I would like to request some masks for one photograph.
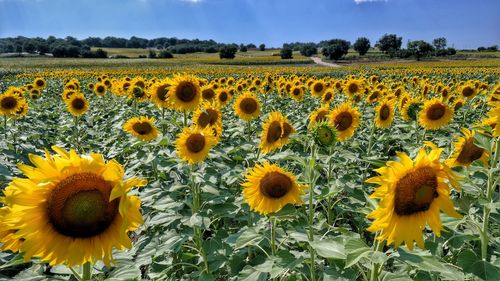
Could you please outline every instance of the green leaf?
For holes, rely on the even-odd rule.
[[[357,263],[360,259],[369,255],[372,251],[361,239],[358,239],[348,238],[345,245],[346,259],[346,263],[345,268],[351,267],[352,266]]]
[[[457,260],[457,264],[465,271],[463,272],[471,273],[475,275],[484,280],[499,280],[500,274],[500,267],[497,266],[486,261],[481,260],[473,251],[468,249],[460,253]]]
[[[240,271],[238,280],[243,281],[266,281],[267,279],[268,273],[266,273],[259,271],[252,267],[247,265],[242,271]]]
[[[262,242],[263,236],[259,234],[255,228],[250,228],[246,230],[237,238],[236,243],[235,249],[238,249],[243,248],[249,245],[253,245],[258,244],[261,240]]]
[[[433,272],[439,272],[444,277],[448,279],[459,280],[464,280],[464,274],[452,266],[439,260],[435,256],[427,255],[426,253],[420,252],[419,254],[409,253],[399,248],[398,251],[399,255],[398,259],[402,261],[415,267],[416,269],[421,270]]]
[[[336,238],[310,242],[310,244],[316,251],[318,255],[325,258],[342,259],[346,258],[343,239],[337,236]]]
[[[214,280],[214,276],[213,278],[212,274],[205,272],[204,272],[199,276],[198,281],[212,281]]]

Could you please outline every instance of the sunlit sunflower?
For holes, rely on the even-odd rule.
[[[422,108],[422,103],[420,99],[414,98],[410,98],[404,105],[401,109],[401,115],[404,121],[416,121],[418,117],[418,115]]]
[[[330,112],[328,104],[321,106],[312,112],[311,113],[309,119],[309,126],[312,127],[317,123],[319,122],[328,120],[328,116]]]
[[[448,183],[451,183],[454,187],[458,186],[457,177],[451,169],[440,162],[441,149],[434,147],[428,155],[422,147],[414,161],[404,153],[397,153],[399,161],[388,161],[384,167],[375,170],[381,175],[370,178],[367,182],[379,185],[370,197],[380,199],[378,208],[367,216],[374,221],[368,230],[372,232],[380,232],[377,239],[381,241],[386,239],[388,245],[393,244],[396,248],[403,242],[412,251],[415,241],[420,248],[425,248],[422,233],[428,223],[436,236],[440,236],[441,230],[440,209],[450,216],[458,218],[462,217],[454,209],[454,205],[450,198],[450,189]]]
[[[464,85],[459,89],[459,94],[464,98],[468,99],[468,100],[473,98],[477,93],[477,89],[474,86],[474,85],[468,83]]]
[[[169,93],[169,89],[170,85],[168,81],[164,80],[165,81],[160,81],[155,83],[149,88],[150,96],[151,99],[156,106],[160,108],[168,108],[170,107],[169,98],[168,100]]]
[[[87,100],[82,93],[76,93],[72,95],[71,95],[67,101],[66,99],[66,102],[67,110],[74,116],[78,117],[83,115],[87,112],[89,108],[89,104]]]
[[[325,82],[322,80],[317,80],[313,82],[312,83],[310,87],[310,92],[312,96],[320,98],[322,97],[327,88]]]
[[[290,88],[290,93],[289,93],[293,100],[294,100],[297,102],[299,102],[303,100],[304,96],[304,91],[302,86],[294,86]]]
[[[484,119],[482,123],[483,125],[490,126],[492,129],[492,134],[495,138],[496,137],[500,136],[500,107],[495,107],[497,108],[492,108],[488,113],[487,118]]]
[[[41,96],[41,94],[40,89],[34,88],[32,89],[31,89],[29,93],[30,93],[30,98],[33,100],[38,100]]]
[[[133,186],[145,186],[146,181],[135,178],[124,181],[124,169],[119,163],[113,160],[106,162],[102,155],[94,153],[87,156],[80,156],[73,150],[68,152],[58,147],[52,147],[58,155],[52,155],[46,150],[44,158],[30,154],[30,159],[34,166],[20,165],[20,170],[29,178],[14,178],[7,188],[4,200],[10,211],[2,221],[2,227],[14,232],[13,237],[22,241],[20,249],[26,261],[36,257],[52,265],[64,264],[70,266],[82,265],[87,262],[95,263],[101,259],[108,267],[113,260],[112,251],[131,247],[131,241],[127,232],[136,230],[143,221],[140,211],[140,199],[136,196],[131,196],[127,194]],[[0,237],[2,243],[9,238]]]
[[[193,114],[193,124],[203,129],[206,127],[210,127],[212,130],[212,132],[217,141],[219,140],[222,132],[222,114],[218,107],[213,103],[204,102],[201,107],[198,108]]]
[[[171,81],[171,85],[169,88],[169,92],[168,99],[172,104],[173,108],[179,111],[191,111],[195,109],[199,104],[201,97],[201,89],[198,81],[196,77],[189,75],[180,75],[175,77]]]
[[[22,118],[26,116],[29,110],[29,106],[27,102],[23,99],[20,103],[17,111],[16,112],[15,117],[18,118]]]
[[[4,115],[9,116],[14,115],[19,108],[20,104],[21,104],[22,98],[18,96],[11,91],[8,91],[3,94],[0,94],[0,115]]]
[[[453,102],[453,108],[454,112],[458,111],[460,109],[465,105],[465,101],[461,98],[457,99]]]
[[[326,104],[328,104],[333,100],[334,96],[334,91],[331,89],[327,89],[324,93],[322,97],[321,103]]]
[[[357,80],[351,79],[347,81],[344,86],[344,91],[348,96],[352,96],[358,94],[363,93],[364,89],[364,86],[361,80]]]
[[[375,124],[377,128],[386,128],[390,127],[394,119],[394,100],[392,101],[384,100],[376,107],[375,112],[376,116],[375,117]]]
[[[210,101],[214,100],[216,96],[216,92],[215,91],[211,85],[206,85],[202,87],[201,90],[203,100]]]
[[[285,144],[281,141],[281,137],[283,134],[283,123],[285,120],[284,116],[279,112],[271,112],[268,117],[263,124],[262,127],[261,139],[259,147],[262,153],[266,154],[284,145]]]
[[[34,87],[38,88],[36,89],[41,89],[45,88],[46,84],[46,82],[44,78],[38,77],[36,78],[35,78],[33,83]]]
[[[244,92],[246,93],[239,95],[234,104],[234,110],[237,116],[243,120],[250,121],[256,118],[260,115],[261,107],[258,99],[253,93],[249,92]]]
[[[158,135],[158,131],[154,124],[154,117],[141,116],[139,117],[134,117],[128,120],[123,126],[123,130],[126,132],[143,141],[150,141],[156,139]]]
[[[474,143],[475,137],[475,132],[464,128],[461,131],[464,137],[458,136],[455,138],[453,154],[450,157],[446,162],[448,166],[452,167],[457,166],[470,166],[474,161],[479,160],[483,163],[484,167],[488,165],[488,152],[484,149],[475,145]]]
[[[5,223],[12,209],[6,206],[5,206],[0,208],[0,250],[5,251],[18,252],[21,247],[22,243],[21,239],[15,237],[16,230],[9,229],[9,226]],[[8,188],[4,189],[4,193],[6,194],[14,188]],[[0,203],[5,204],[5,198],[0,196]]]
[[[99,82],[95,84],[93,90],[98,96],[104,96],[106,94],[107,88],[105,84],[100,82]]]
[[[202,129],[198,127],[192,127],[190,128],[184,128],[182,132],[178,136],[176,142],[176,150],[178,157],[190,164],[195,164],[202,161],[207,157],[210,150],[216,143],[216,139],[213,135],[212,129],[209,127]]]
[[[282,209],[287,204],[299,205],[303,203],[300,197],[306,187],[298,184],[295,177],[292,173],[288,172],[277,166],[265,162],[262,166],[258,164],[253,168],[248,171],[245,177],[245,182],[241,184],[243,187],[243,195],[244,201],[248,204],[252,210],[264,215],[276,212]]]
[[[445,126],[449,123],[453,116],[453,110],[448,104],[444,103],[435,97],[434,99],[425,102],[422,109],[419,114],[419,125],[428,130],[435,130],[441,128]]]
[[[216,99],[217,103],[219,106],[221,108],[225,107],[230,101],[232,97],[232,95],[229,90],[225,89],[226,88],[222,88],[216,91]]]
[[[334,109],[330,114],[328,118],[335,127],[337,131],[337,136],[339,141],[344,141],[352,137],[356,129],[360,124],[360,114],[357,108],[353,107],[348,103],[343,103]]]

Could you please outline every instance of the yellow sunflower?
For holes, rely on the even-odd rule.
[[[381,102],[380,102],[375,111],[376,116],[375,117],[375,124],[377,128],[386,128],[390,127],[394,119],[394,101],[391,101],[385,100]]]
[[[330,112],[328,104],[321,106],[312,112],[311,113],[309,119],[309,126],[312,127],[317,123],[319,122],[328,120],[328,116]]]
[[[221,109],[222,108],[225,107],[230,101],[232,97],[232,95],[229,90],[225,89],[226,88],[222,88],[217,91],[216,90],[216,95],[217,103]]]
[[[23,99],[20,103],[20,104],[17,111],[16,112],[16,118],[21,118],[26,116],[29,110],[29,106],[27,102]]]
[[[74,116],[78,117],[83,115],[87,112],[89,108],[89,104],[88,102],[82,93],[76,93],[72,95],[71,95],[67,101],[66,99],[66,102],[67,110]]]
[[[324,93],[322,97],[321,103],[326,104],[328,104],[333,100],[334,96],[334,91],[331,89],[327,89]]]
[[[367,182],[379,185],[370,197],[380,199],[378,208],[370,213],[367,217],[374,220],[368,231],[381,233],[377,238],[381,241],[386,240],[388,245],[394,244],[397,248],[403,241],[409,249],[413,251],[414,240],[420,248],[424,249],[424,242],[422,234],[427,224],[437,236],[440,236],[441,230],[440,209],[450,216],[460,218],[460,214],[455,211],[453,203],[450,198],[450,189],[448,183],[451,183],[454,187],[458,187],[457,177],[451,169],[440,162],[441,149],[434,147],[428,155],[423,147],[414,161],[404,153],[397,153],[399,161],[388,161],[384,167],[375,170],[381,175],[370,178]]]
[[[497,108],[492,108],[488,113],[488,117],[483,120],[482,124],[488,126],[492,127],[492,134],[495,138],[496,137],[500,136],[500,107],[495,107]]]
[[[300,197],[306,187],[298,184],[295,177],[292,173],[288,172],[277,166],[265,162],[262,166],[258,164],[253,168],[249,170],[245,177],[246,181],[241,184],[243,188],[243,195],[244,201],[248,204],[252,210],[264,215],[276,212],[282,209],[285,205],[290,204],[299,205],[303,203]]]
[[[5,206],[0,208],[0,250],[5,251],[18,252],[21,247],[22,243],[21,239],[15,237],[16,231],[9,229],[8,225],[5,223],[8,217],[11,212],[11,208]],[[0,197],[0,203],[4,204],[5,199],[4,197]],[[4,191],[5,194],[13,188],[6,188]]]
[[[256,118],[260,115],[261,107],[258,99],[254,94],[250,92],[246,92],[246,93],[239,95],[234,104],[234,110],[237,116],[243,120],[250,121]]]
[[[210,102],[215,99],[216,95],[216,93],[212,86],[210,85],[206,85],[202,87],[201,90],[203,100],[210,101]]]
[[[351,79],[347,81],[344,86],[344,92],[350,97],[354,95],[359,94],[364,92],[364,86],[361,80],[359,80]]]
[[[35,78],[33,83],[34,87],[38,88],[36,89],[41,89],[45,88],[46,84],[46,82],[44,78],[38,77],[36,78]]]
[[[112,249],[121,250],[132,247],[128,232],[136,230],[143,221],[140,211],[140,199],[136,196],[131,196],[127,194],[133,186],[145,186],[146,181],[134,178],[124,181],[124,169],[119,163],[113,160],[106,162],[102,155],[94,153],[87,156],[80,156],[73,150],[68,152],[58,147],[52,147],[58,155],[51,155],[47,150],[44,158],[34,155],[29,157],[34,166],[20,165],[20,169],[28,178],[14,178],[6,189],[4,202],[9,210],[0,224],[2,229],[12,232],[12,236],[0,236],[0,242],[10,241],[14,238],[22,241],[19,249],[26,261],[36,257],[52,265],[64,264],[68,266],[82,265],[87,262],[95,263],[101,259],[108,267],[113,260]]]
[[[453,109],[447,104],[443,102],[436,98],[425,102],[422,109],[419,114],[419,124],[424,128],[428,130],[435,130],[441,128],[445,126],[449,123],[453,116]]]
[[[220,110],[213,104],[205,102],[193,113],[193,123],[203,129],[208,126],[222,126],[222,114]]]
[[[468,100],[473,98],[478,92],[474,85],[468,83],[464,85],[459,89],[459,94],[464,98],[468,99]]]
[[[408,121],[416,121],[418,117],[418,115],[421,110],[422,106],[422,102],[417,98],[409,98],[402,108],[401,109],[401,115],[403,120]]]
[[[190,128],[184,128],[182,132],[178,136],[176,143],[176,150],[177,154],[182,160],[186,161],[190,164],[195,164],[202,161],[207,157],[210,150],[216,143],[216,139],[213,135],[212,129],[209,127],[202,129],[198,127],[192,127]]]
[[[356,128],[360,125],[360,114],[357,108],[353,107],[348,103],[343,103],[337,107],[330,113],[329,118],[330,122],[334,125],[337,132],[337,137],[339,141],[344,141],[352,137]]]
[[[169,92],[168,99],[171,103],[174,108],[179,111],[191,111],[195,109],[199,104],[201,97],[201,89],[198,81],[196,77],[189,75],[175,76],[171,81],[171,85],[169,88]]]
[[[19,109],[21,102],[22,98],[17,96],[13,92],[9,91],[8,91],[3,94],[0,94],[0,115],[10,116],[15,114]]]
[[[460,166],[470,166],[474,161],[479,160],[483,163],[484,167],[488,165],[488,152],[484,149],[475,145],[474,143],[475,139],[475,132],[464,128],[461,131],[464,136],[457,136],[454,145],[454,152],[446,162],[447,165],[451,167]]]
[[[317,80],[311,83],[310,90],[312,96],[321,98],[326,90],[327,88],[325,82],[321,80]]]
[[[261,139],[259,147],[262,153],[266,154],[284,145],[282,141],[281,137],[284,131],[283,124],[285,120],[284,116],[279,112],[271,112],[268,117],[267,120],[263,123],[262,128]]]
[[[158,131],[154,124],[154,117],[141,116],[139,117],[134,117],[128,120],[123,126],[123,130],[128,133],[143,141],[150,141],[156,139],[158,136]]]
[[[169,97],[169,89],[170,85],[168,81],[164,80],[164,81],[157,82],[154,84],[149,88],[150,96],[151,99],[156,106],[160,108],[168,108],[171,106],[169,102],[168,95]]]
[[[294,100],[297,102],[299,102],[303,100],[304,96],[304,92],[303,87],[299,86],[294,86],[290,88],[290,93],[289,93],[293,100]]]
[[[99,82],[94,85],[93,90],[98,96],[104,96],[106,94],[107,88],[105,84],[100,82]]]

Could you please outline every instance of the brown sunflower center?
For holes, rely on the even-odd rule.
[[[292,93],[294,96],[299,96],[301,91],[299,90],[301,89],[295,88]]]
[[[377,99],[379,95],[379,93],[377,92],[375,92],[371,94],[369,98],[370,101],[373,101]]]
[[[17,106],[18,102],[18,100],[14,97],[9,96],[4,98],[3,98],[1,102],[1,108],[8,110],[12,110],[13,109]]]
[[[464,89],[463,87],[462,94],[465,97],[469,97],[473,95],[474,91],[471,87],[465,87]]]
[[[40,79],[41,80],[36,80],[35,85],[36,83],[37,87],[41,87],[44,86],[44,81]]]
[[[313,88],[315,92],[321,92],[323,90],[324,86],[320,83],[316,83]]]
[[[324,101],[328,102],[329,101],[332,99],[332,93],[328,92],[329,93],[326,93],[324,97]]]
[[[195,153],[202,151],[205,146],[206,140],[205,142],[205,138],[202,134],[196,133],[194,134],[192,134],[187,138],[186,143],[187,148],[190,152]]]
[[[260,184],[260,190],[263,195],[269,198],[278,199],[286,195],[292,188],[293,184],[291,179],[286,175],[276,171],[268,173],[261,179]]]
[[[289,123],[285,122],[283,124],[283,132],[281,138],[285,138],[289,136],[291,133],[293,129],[291,125]]]
[[[273,121],[269,126],[268,130],[267,131],[266,141],[269,143],[273,143],[280,139],[281,135],[282,135],[283,129],[279,121]]]
[[[240,103],[240,109],[246,114],[250,114],[254,113],[257,109],[258,108],[258,104],[256,100],[254,98],[246,97],[248,98],[244,98]]]
[[[217,111],[213,109],[209,108],[210,109],[207,109],[200,114],[197,121],[197,125],[198,125],[203,128],[205,128],[208,124],[212,125],[216,124],[219,115]]]
[[[214,90],[211,88],[207,88],[202,91],[202,97],[207,100],[212,100],[214,98],[215,94]]]
[[[348,88],[349,93],[355,93],[357,92],[359,88],[357,84],[353,83],[349,85]]]
[[[484,149],[479,147],[474,144],[474,138],[470,138],[465,141],[465,142],[460,153],[459,154],[456,161],[462,164],[467,165],[471,164],[471,163],[480,158],[483,154],[485,150]]]
[[[434,121],[437,120],[441,119],[445,114],[445,111],[446,109],[444,105],[437,103],[438,104],[434,104],[429,107],[426,113],[427,118]]]
[[[118,210],[119,200],[116,199],[110,202],[109,198],[113,187],[110,183],[105,181],[102,177],[92,173],[84,172],[67,177],[56,185],[52,191],[47,203],[47,210],[49,221],[56,231],[66,236],[81,238],[86,238],[98,235],[105,231],[113,222]]]
[[[71,104],[73,109],[80,110],[81,110],[85,108],[85,101],[81,98],[76,98],[74,99],[73,99]]]
[[[133,126],[132,127],[135,132],[140,135],[146,135],[150,133],[153,129],[153,127],[147,122],[140,122],[133,124]]]
[[[341,112],[340,114],[336,116],[335,121],[336,129],[339,131],[343,131],[349,128],[353,122],[353,118],[351,114],[348,112]]]
[[[317,115],[315,119],[316,122],[320,122],[328,119],[327,118],[328,111],[324,110],[322,111],[320,111]]]
[[[218,97],[219,99],[219,101],[224,102],[226,102],[228,100],[228,96],[227,92],[224,91],[220,93]]]
[[[379,114],[380,120],[384,121],[388,119],[390,115],[390,109],[388,105],[384,104],[380,109],[380,113]]]
[[[104,93],[105,91],[105,87],[103,85],[99,85],[97,88],[97,92],[100,93]]]
[[[176,92],[176,94],[177,98],[183,102],[190,102],[194,100],[196,96],[196,90],[194,85],[190,83],[181,83]]]
[[[156,92],[156,95],[158,99],[162,101],[166,101],[168,96],[168,85],[162,85],[160,86],[159,86]]]
[[[397,182],[396,186],[394,207],[397,215],[404,216],[428,210],[431,204],[436,197],[438,197],[437,189],[438,185],[437,175],[434,169],[430,167],[421,167],[407,174]]]

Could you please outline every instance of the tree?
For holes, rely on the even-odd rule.
[[[441,37],[433,39],[432,44],[435,48],[437,50],[444,50],[446,48],[447,44],[447,39],[443,37]]]
[[[300,49],[300,53],[304,56],[310,57],[311,56],[317,54],[317,48],[315,44],[313,43],[305,43],[307,44],[303,44]]]
[[[375,45],[377,47],[382,51],[386,53],[389,53],[394,52],[400,49],[402,44],[402,37],[397,37],[397,35],[395,34],[384,34]]]
[[[157,56],[156,52],[154,50],[150,49],[149,48],[148,58],[156,58]]]
[[[261,51],[265,51],[266,45],[264,44],[260,44],[259,47],[260,52]]]
[[[222,59],[234,59],[235,55],[237,51],[237,47],[234,45],[226,45],[221,48],[219,52],[219,57]]]
[[[173,58],[173,57],[172,53],[167,50],[164,50],[160,51],[160,52],[158,56],[158,58]]]
[[[370,48],[370,40],[365,37],[359,37],[353,45],[354,50],[356,51],[362,56],[366,54]]]
[[[408,43],[408,49],[419,61],[422,56],[426,56],[430,54],[434,51],[434,47],[430,44],[429,43],[422,40],[418,40],[416,41],[412,41]]]
[[[25,42],[23,46],[23,50],[28,53],[34,53],[36,48],[35,44],[30,40],[29,40]]]
[[[240,52],[247,52],[247,46],[243,44],[240,44],[239,49]]]
[[[326,44],[323,48],[322,51],[323,55],[330,59],[331,60],[337,60],[341,58],[348,53],[349,48],[350,46],[350,42],[342,39],[334,39],[326,42]]]
[[[256,49],[257,48],[255,44],[251,43],[246,46],[248,50],[249,49]]]
[[[282,59],[292,59],[293,57],[293,49],[287,44],[283,44],[283,46],[280,51],[280,55]]]

